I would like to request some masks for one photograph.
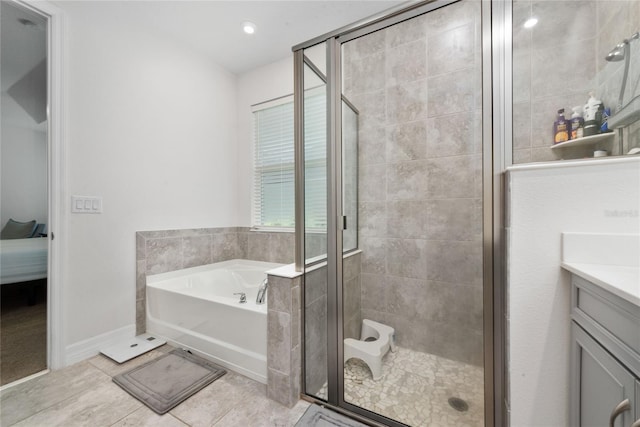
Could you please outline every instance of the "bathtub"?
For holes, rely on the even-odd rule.
[[[213,264],[147,276],[146,287],[146,316],[147,332],[164,338],[174,345],[188,349],[229,369],[266,384],[267,378],[267,304],[255,304],[258,287],[267,276],[266,271],[282,266],[281,264],[237,259]],[[247,303],[239,304],[240,297],[232,294],[239,292],[246,293]]]

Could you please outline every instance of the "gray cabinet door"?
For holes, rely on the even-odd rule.
[[[625,399],[630,399],[631,409],[622,413],[616,420],[615,427],[628,427],[635,421],[636,405],[636,398],[635,394],[636,380],[632,374],[619,363],[579,326],[572,321],[572,333],[574,338],[573,367],[577,370],[574,374],[579,378],[577,408],[573,408],[573,413],[579,417],[577,424],[582,427],[608,427],[611,414],[616,406]]]

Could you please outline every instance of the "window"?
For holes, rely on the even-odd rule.
[[[253,221],[253,227],[264,228],[291,228],[295,227],[294,150],[294,125],[293,96],[289,96],[253,106],[254,158]],[[307,229],[326,231],[326,106],[324,88],[318,87],[305,91],[305,225]]]
[[[253,223],[254,227],[285,228],[292,228],[295,224],[294,199],[294,125],[293,102],[292,95],[255,106],[253,111],[254,155]]]

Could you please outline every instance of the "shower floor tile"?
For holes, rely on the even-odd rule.
[[[395,353],[389,352],[383,360],[383,379],[374,382],[367,366],[358,359],[350,359],[345,366],[345,401],[412,426],[480,426],[484,425],[483,368],[420,352],[399,347]],[[469,408],[462,412],[453,408],[449,403],[451,397],[464,400]],[[326,387],[317,394],[326,398]]]

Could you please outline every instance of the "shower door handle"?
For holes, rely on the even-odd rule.
[[[343,230],[347,230],[347,216],[342,216],[342,222],[343,226],[342,228]]]

